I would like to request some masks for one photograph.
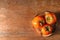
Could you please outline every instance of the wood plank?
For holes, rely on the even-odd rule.
[[[60,38],[60,31],[59,33],[60,29],[60,21],[59,16],[60,18],[60,11],[59,13],[60,9],[60,4],[59,0],[0,0],[0,40],[59,40]],[[31,23],[31,22],[35,15],[36,17],[37,14],[41,14],[39,15],[44,14],[45,11],[48,11],[55,12],[58,19],[58,22],[56,32],[54,33],[55,34],[50,37],[46,37],[48,38],[40,37],[42,36],[37,33],[36,32],[33,27]]]

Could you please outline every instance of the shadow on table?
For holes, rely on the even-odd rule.
[[[57,22],[55,26],[53,27],[55,27],[55,31],[54,34],[60,35],[60,12],[55,12],[57,18]]]

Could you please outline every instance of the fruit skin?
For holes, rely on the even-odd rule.
[[[37,30],[36,31],[40,32],[39,29],[40,31],[42,27],[45,23],[44,18],[41,16],[37,16],[33,18],[32,23],[33,27]],[[41,22],[42,22],[42,23],[41,24]]]
[[[55,14],[52,12],[45,12],[45,17],[46,23],[51,25],[52,24],[56,23],[57,20]],[[48,22],[47,17],[49,17],[50,18]]]
[[[52,34],[53,28],[54,27],[49,26],[51,25],[46,24],[42,27],[41,32],[43,36],[50,36]],[[47,31],[47,29],[48,29],[48,30]]]

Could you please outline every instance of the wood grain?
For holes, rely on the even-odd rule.
[[[59,13],[60,9],[60,1],[58,0],[0,0],[0,40],[60,40],[60,20],[59,22],[60,18],[59,19],[60,16],[60,11]],[[56,30],[54,34],[55,35],[50,36],[52,37],[46,37],[48,38],[40,37],[42,36],[37,33],[36,32],[33,27],[31,23],[32,19],[38,14],[41,14],[39,15],[44,14],[45,11],[48,11],[55,12],[55,13],[57,17],[58,21],[57,20]]]

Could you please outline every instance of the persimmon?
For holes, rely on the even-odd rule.
[[[41,30],[42,35],[45,37],[52,35],[53,27],[47,24],[43,26]]]
[[[40,28],[41,29],[45,22],[43,17],[41,16],[37,16],[33,18],[32,23],[34,28],[36,29]]]
[[[52,12],[45,12],[45,17],[46,23],[51,25],[52,24],[56,23],[57,20],[55,14]]]
[[[45,14],[41,16],[37,16],[33,18],[32,23],[33,26],[37,32],[42,34],[42,36],[46,37],[52,35],[52,34],[54,30],[53,26],[51,26],[55,24],[57,20],[56,15],[52,12],[45,12]]]

